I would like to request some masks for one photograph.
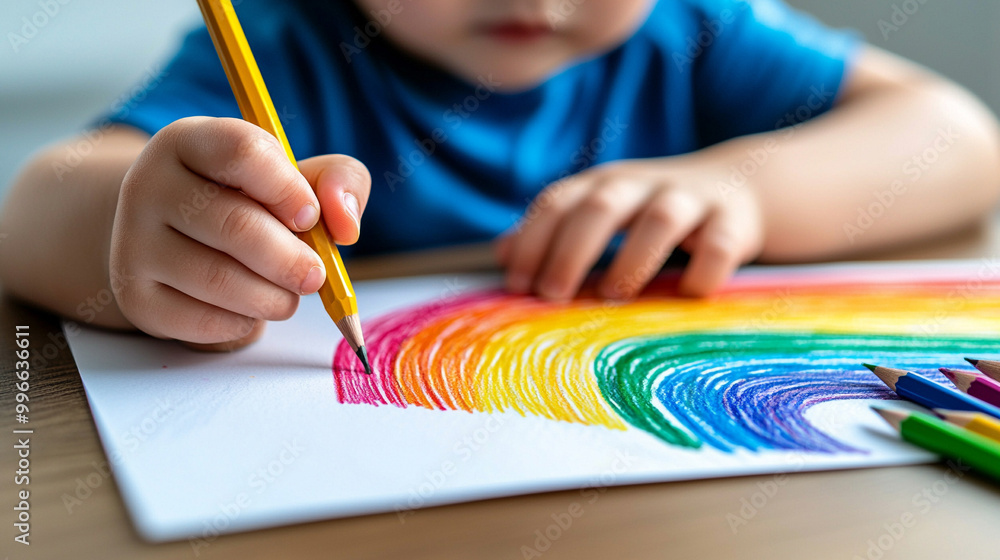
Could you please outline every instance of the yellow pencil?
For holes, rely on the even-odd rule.
[[[963,411],[954,411],[950,410],[934,409],[934,412],[945,420],[951,423],[964,428],[970,431],[994,440],[1000,443],[1000,422],[986,414]]]
[[[281,142],[290,161],[297,167],[296,159],[290,147],[261,75],[230,0],[198,0],[201,11],[244,119],[260,127],[275,136]],[[319,293],[325,308],[363,364],[367,374],[371,372],[359,319],[355,293],[336,245],[332,242],[327,228],[321,218],[316,226],[307,232],[298,235],[319,254],[326,268],[327,278]]]

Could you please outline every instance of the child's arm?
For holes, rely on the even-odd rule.
[[[358,238],[359,220],[371,186],[366,168],[347,156],[321,156],[299,162],[301,174],[291,165],[279,143],[264,131],[241,120],[200,118],[180,119],[150,138],[131,128],[110,128],[93,145],[93,152],[69,172],[55,164],[62,164],[66,146],[57,146],[35,157],[16,181],[0,216],[0,230],[8,235],[0,245],[0,278],[6,291],[68,317],[93,324],[119,328],[137,327],[154,336],[204,344],[249,342],[258,337],[265,320],[287,319],[296,309],[299,295],[317,291],[326,276],[319,257],[289,230],[302,231],[315,225],[320,205],[327,224],[338,243],[352,243]]]
[[[877,49],[869,48],[860,54],[844,84],[836,107],[825,115],[792,128],[733,139],[691,154],[664,158],[618,162],[591,169],[550,188],[551,196],[540,197],[523,228],[502,240],[498,249],[508,269],[508,285],[515,291],[535,290],[555,300],[572,296],[616,230],[627,229],[626,240],[599,287],[605,297],[628,298],[642,288],[678,244],[693,254],[680,286],[683,292],[702,295],[721,287],[739,264],[756,259],[786,262],[844,257],[953,230],[990,212],[1000,193],[1000,143],[996,119],[980,102],[963,89],[927,71]]]

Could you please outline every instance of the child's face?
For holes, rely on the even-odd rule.
[[[389,39],[410,53],[432,62],[471,82],[477,82],[490,76],[499,90],[514,91],[534,86],[571,61],[611,49],[626,40],[643,22],[655,0],[355,0],[362,11],[371,19],[380,22],[382,31]]]

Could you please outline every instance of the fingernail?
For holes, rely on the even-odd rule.
[[[602,285],[599,291],[600,295],[603,299],[615,301],[628,299],[629,295],[622,290],[618,289],[611,285]]]
[[[550,282],[544,282],[539,287],[539,295],[547,299],[557,301],[561,301],[569,299],[568,295],[566,295],[564,289],[556,283]]]
[[[344,206],[360,231],[360,209],[358,200],[354,195],[346,191],[343,195]]]
[[[305,231],[310,229],[317,224],[319,216],[319,211],[313,204],[305,204],[298,212],[293,220],[293,223],[298,230]]]
[[[525,275],[521,273],[512,273],[508,276],[507,285],[509,291],[516,294],[520,294],[527,293],[530,288],[530,279]]]
[[[300,294],[303,295],[309,294],[319,290],[325,281],[325,274],[321,266],[313,266],[310,270],[305,279],[302,283],[300,289]]]

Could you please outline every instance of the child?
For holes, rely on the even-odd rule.
[[[691,254],[679,289],[700,296],[719,288],[740,264],[753,260],[792,262],[842,257],[951,231],[987,214],[997,199],[1000,150],[995,119],[971,94],[933,73],[822,26],[774,1],[700,0],[406,0],[306,1],[248,0],[240,4],[240,17],[302,170],[298,174],[274,139],[242,120],[206,31],[193,31],[169,67],[85,135],[37,155],[14,184],[2,216],[2,281],[8,292],[70,317],[194,343],[239,346],[259,338],[265,321],[289,318],[302,295],[317,291],[326,275],[317,256],[291,232],[313,227],[321,212],[336,241],[358,254],[401,250],[500,237],[497,245],[509,289],[559,300],[573,297],[588,271],[620,231],[625,237],[597,289],[606,298],[634,297],[677,246]]]

